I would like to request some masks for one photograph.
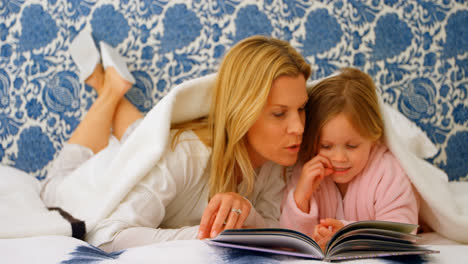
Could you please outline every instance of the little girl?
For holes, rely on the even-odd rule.
[[[294,229],[311,236],[323,248],[332,235],[340,228],[353,221],[372,220],[383,220],[417,224],[419,204],[416,194],[407,176],[396,159],[384,143],[384,125],[375,86],[370,76],[357,69],[344,68],[338,74],[322,80],[309,91],[309,99],[306,109],[306,123],[299,161],[293,169],[283,201],[280,222],[281,227]]]

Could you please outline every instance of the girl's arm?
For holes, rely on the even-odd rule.
[[[303,212],[302,210],[298,208],[296,203],[294,199],[294,193],[295,189],[294,188],[287,192],[286,198],[283,202],[282,210],[280,218],[280,227],[290,229],[296,230],[312,237],[315,225],[319,224],[319,210],[317,202],[313,195],[309,203],[310,205],[310,209],[308,213]]]
[[[328,158],[319,154],[314,157],[303,165],[299,179],[295,187],[294,196],[294,200],[297,206],[301,211],[306,212],[310,212],[310,202],[311,198],[321,183],[324,179],[326,177],[333,173],[332,165]]]
[[[295,229],[308,235],[312,235],[314,227],[318,224],[321,216],[320,212],[325,210],[320,206],[329,206],[330,201],[336,200],[336,188],[331,181],[327,184],[330,180],[325,178],[332,173],[331,165],[329,160],[323,156],[317,155],[302,166],[298,165],[294,168],[293,175],[288,184],[288,192],[285,196],[283,203],[282,212],[280,219],[280,224],[282,228]],[[321,192],[328,197],[321,197],[321,203],[316,199],[316,192]],[[329,217],[335,217],[336,209],[332,215],[326,215]],[[333,203],[333,208],[336,208],[336,203]]]
[[[416,193],[409,179],[404,171],[400,166],[399,163],[393,155],[387,152],[381,160],[383,168],[383,175],[375,191],[375,206],[376,220],[381,220],[417,224],[418,222],[418,216],[419,204]]]

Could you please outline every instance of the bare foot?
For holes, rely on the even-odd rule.
[[[104,69],[102,65],[103,64],[98,63],[95,68],[93,72],[85,81],[85,83],[89,85],[96,90],[97,93],[100,94],[103,88],[105,75]]]
[[[117,71],[114,67],[107,67],[104,73],[104,80],[103,87],[102,85],[103,90],[108,91],[115,96],[122,98],[125,94],[132,86],[133,84],[122,77],[121,77]]]

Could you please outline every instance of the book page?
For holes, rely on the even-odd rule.
[[[371,251],[373,252],[365,251],[355,251],[339,254],[341,255],[335,256],[327,257],[324,259],[328,261],[341,260],[360,259],[369,258],[373,258],[393,256],[414,255],[421,255],[435,253],[440,253],[440,252],[436,250],[423,249],[421,250],[403,251],[397,252],[399,251]]]
[[[329,248],[335,245],[335,240],[342,236],[346,233],[348,233],[354,230],[369,229],[374,229],[387,230],[407,234],[409,234],[418,227],[418,225],[403,223],[394,222],[386,221],[358,221],[345,226],[335,233],[332,237],[327,244],[326,248],[326,252],[328,252]]]
[[[301,233],[292,230],[284,229],[238,229],[234,230],[225,230],[216,237],[210,240],[217,242],[227,243],[231,244],[240,245],[247,249],[257,250],[261,249],[272,250],[281,252],[282,254],[291,253],[302,253],[320,259],[324,257],[323,253],[318,244],[309,237]]]
[[[341,243],[348,240],[364,239],[366,238],[371,239],[375,239],[383,241],[390,241],[403,243],[410,244],[416,242],[420,237],[416,235],[398,232],[390,230],[386,230],[369,228],[364,228],[362,229],[357,229],[343,234],[336,238],[329,246],[329,248],[333,248],[336,244]]]
[[[332,237],[327,245],[326,255],[325,260],[333,260],[359,258],[365,258],[387,256],[437,253],[436,251],[428,250],[423,247],[416,245],[415,242],[420,237],[410,233],[417,228],[417,225],[402,223],[383,221],[363,221],[353,223],[341,229]]]

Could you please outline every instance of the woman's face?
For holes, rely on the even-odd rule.
[[[257,168],[267,161],[272,161],[281,165],[286,166],[293,165],[297,159],[304,129],[305,119],[305,112],[304,108],[308,98],[306,87],[306,82],[304,77],[301,73],[298,77],[284,76],[279,76],[273,83],[266,104],[257,120],[247,133],[247,150],[251,161],[254,168]]]

